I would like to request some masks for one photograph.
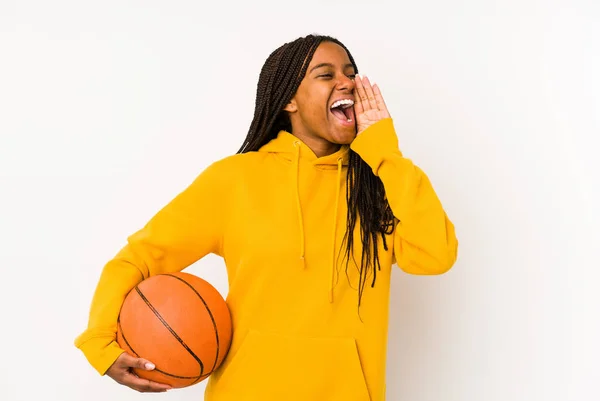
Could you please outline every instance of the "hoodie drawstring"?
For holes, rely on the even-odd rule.
[[[300,200],[299,179],[299,171],[300,149],[300,145],[299,141],[294,141],[295,151],[295,157],[294,162],[295,166],[294,183],[296,191],[297,211],[298,220],[300,228],[300,259],[302,263],[302,267],[305,269],[306,268],[305,255],[305,237],[301,204]]]
[[[336,248],[337,224],[341,189],[340,188],[340,183],[342,175],[342,170],[343,160],[340,156],[337,160],[337,178],[335,184],[335,193],[336,193],[333,217],[332,238],[331,268],[329,298],[329,302],[333,304],[334,298],[334,285],[336,269]],[[297,141],[294,142],[295,149],[294,168],[294,184],[295,188],[297,216],[300,229],[300,257],[302,264],[302,268],[306,269],[305,252],[305,236],[301,203],[300,195],[299,180],[300,148],[300,143]]]
[[[342,170],[342,159],[340,156],[337,160],[337,176],[335,192],[336,190],[336,196],[333,219],[333,230],[332,243],[331,278],[330,287],[329,302],[333,304],[334,294],[334,280],[336,269],[336,261],[335,257],[336,253],[336,246],[335,242],[337,235],[337,223],[339,202],[340,192],[340,182]]]

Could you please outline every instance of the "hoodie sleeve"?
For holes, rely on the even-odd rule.
[[[456,261],[458,244],[453,223],[449,219],[426,174],[410,160],[404,157],[399,149],[397,136],[391,118],[387,118],[369,127],[359,134],[351,145],[351,149],[357,153],[371,168],[374,174],[382,180],[387,198],[393,213],[398,221],[395,228],[393,250],[394,260],[400,268],[410,274],[427,275],[441,274],[449,270]]]
[[[180,271],[211,252],[222,256],[223,219],[225,206],[224,179],[214,163],[205,170],[187,187],[150,219],[144,227],[130,236],[122,249],[103,268],[92,299],[87,329],[76,338],[74,344],[83,352],[89,363],[103,376],[106,371],[123,351],[116,342],[117,320],[122,304],[128,292],[144,279],[157,274]]]

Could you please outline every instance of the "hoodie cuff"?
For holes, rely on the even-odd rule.
[[[402,156],[398,143],[398,139],[394,127],[392,118],[386,118],[370,126],[357,136],[350,146],[351,150],[357,153],[372,169],[374,173],[377,177],[379,168],[385,159],[391,155]]]
[[[116,360],[125,350],[122,349],[115,340],[114,336],[110,337],[94,337],[86,339],[81,336],[75,340],[75,346],[81,350],[88,361],[92,366],[100,375],[104,375]]]

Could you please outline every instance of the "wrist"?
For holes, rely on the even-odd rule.
[[[385,118],[370,126],[360,133],[349,147],[360,156],[373,170],[376,175],[379,166],[385,157],[390,154],[396,154],[401,156],[402,154],[399,148],[398,140],[393,123],[393,118]]]

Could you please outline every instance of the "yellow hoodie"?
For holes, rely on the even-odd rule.
[[[385,374],[391,266],[396,262],[407,273],[424,275],[441,274],[450,269],[456,260],[458,244],[454,229],[426,175],[400,152],[392,119],[385,119],[366,129],[350,145],[382,180],[393,213],[399,221],[388,239],[388,252],[379,244],[381,266],[374,289],[366,285],[359,316],[357,286],[359,274],[356,266],[351,262],[346,275],[342,243],[346,227],[345,180],[349,147],[345,146],[333,154],[319,158],[298,138],[284,131],[258,151],[230,156],[212,164],[188,187],[161,210],[142,229],[130,236],[126,245],[104,268],[92,301],[88,328],[74,342],[99,374],[104,374],[122,351],[115,340],[117,316],[126,294],[143,279],[156,274],[180,271],[209,253],[220,255],[225,260],[229,281],[227,302],[232,314],[234,333],[230,350],[222,366],[208,378],[205,401],[383,401],[385,397]],[[360,262],[360,224],[356,224],[355,259]]]

